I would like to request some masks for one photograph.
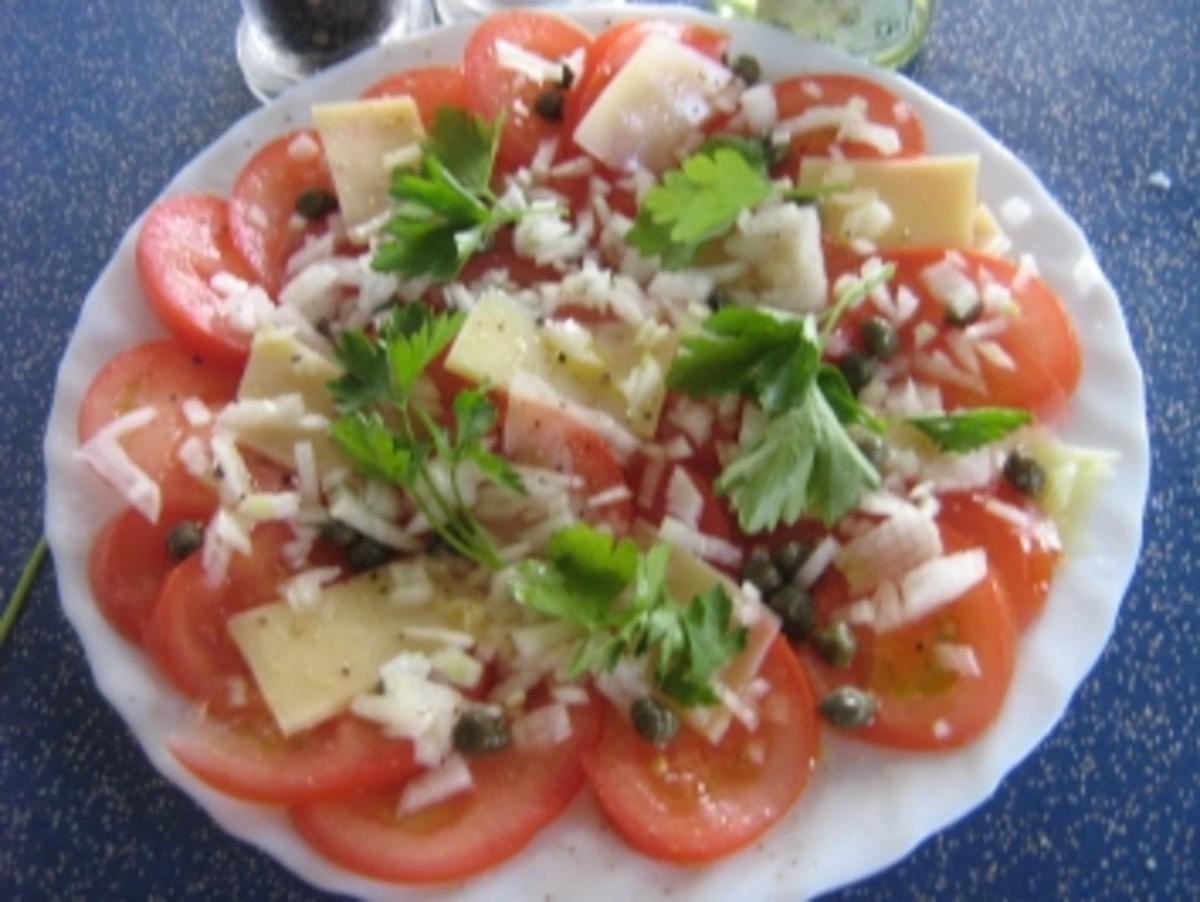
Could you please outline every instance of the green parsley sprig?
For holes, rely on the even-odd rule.
[[[393,172],[390,193],[398,202],[397,210],[382,230],[383,240],[375,251],[371,267],[381,272],[399,272],[408,277],[428,276],[435,281],[453,281],[473,254],[489,246],[497,230],[520,219],[521,213],[500,207],[490,187],[502,122],[493,123],[454,107],[439,108],[427,139],[423,142],[419,171],[398,168]]]
[[[823,317],[815,315],[795,316],[763,308],[725,307],[704,320],[702,333],[686,339],[667,376],[668,386],[696,397],[736,392],[758,404],[769,418],[761,434],[744,444],[716,481],[716,490],[729,496],[743,529],[752,534],[811,515],[830,525],[855,507],[863,491],[877,487],[880,477],[845,429],[852,424],[881,432],[885,425],[856,399],[839,370],[821,361],[825,343],[843,312],[893,276],[894,266],[889,266],[847,288]]]
[[[999,440],[1011,432],[1030,423],[1033,419],[1027,410],[1017,408],[995,407],[982,407],[941,414],[918,415],[906,418],[906,422],[920,431],[942,451],[953,453],[967,453]]]
[[[615,541],[611,535],[581,523],[560,530],[552,536],[545,560],[528,560],[519,565],[512,592],[520,602],[551,617],[578,625],[586,631],[570,664],[573,675],[611,671],[623,657],[649,656],[652,662],[655,687],[685,707],[715,704],[718,700],[711,686],[712,677],[746,647],[747,629],[732,624],[732,601],[720,584],[682,604],[669,593],[666,580],[671,547],[660,543],[643,553],[630,539]]]
[[[390,318],[373,337],[360,330],[348,330],[339,337],[335,356],[346,372],[329,386],[340,415],[331,428],[332,441],[348,456],[362,476],[400,486],[443,540],[454,550],[494,570],[503,567],[490,534],[472,515],[461,490],[461,468],[473,464],[486,479],[517,493],[525,492],[519,476],[507,461],[487,450],[482,441],[496,420],[496,408],[480,387],[460,392],[453,401],[452,427],[444,427],[413,402],[413,392],[419,378],[454,337],[464,321],[461,314],[436,314],[420,303],[397,307]]]

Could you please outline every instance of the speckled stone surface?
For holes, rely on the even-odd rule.
[[[919,848],[906,862],[834,898],[1200,898],[1197,791],[1200,780],[1197,573],[1200,328],[1194,307],[1200,276],[1200,20],[1194,0],[945,0],[914,76],[972,115],[1033,167],[1083,226],[1120,295],[1148,378],[1154,472],[1142,564],[1125,603],[1112,642],[1059,727],[981,809]],[[128,225],[179,167],[252,106],[232,54],[237,2],[0,0],[0,316],[5,324],[0,405],[0,583],[7,593],[41,530],[41,437],[56,366],[83,297]],[[94,691],[79,645],[59,610],[47,566],[11,639],[0,651],[0,898],[308,898],[316,896],[267,858],[223,836],[196,807],[154,773],[117,717]],[[1172,180],[1168,190],[1147,183],[1159,169]]]

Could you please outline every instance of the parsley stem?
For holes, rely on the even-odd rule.
[[[845,311],[865,298],[877,287],[888,282],[893,276],[896,269],[895,264],[888,264],[873,275],[861,278],[838,295],[834,305],[825,315],[826,319],[820,334],[820,344],[824,347]]]
[[[39,540],[29,557],[22,571],[17,584],[9,598],[0,619],[0,646],[2,646],[18,617],[31,591],[33,583],[47,554],[48,546],[44,535]]]

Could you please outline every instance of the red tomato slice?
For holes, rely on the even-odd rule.
[[[231,678],[250,679],[249,669],[227,631],[226,622],[232,615],[271,601],[289,572],[282,558],[282,547],[291,537],[290,529],[273,523],[260,526],[252,535],[252,554],[247,558],[235,552],[225,581],[216,587],[207,584],[200,554],[193,555],[171,572],[155,605],[145,634],[147,649],[157,665],[186,697],[209,703],[216,710],[228,709]]]
[[[411,742],[386,738],[376,727],[350,715],[343,715],[291,737],[284,737],[260,699],[255,698],[244,707],[228,710],[217,720],[206,713],[170,738],[168,746],[181,763],[208,784],[230,795],[256,802],[291,804],[320,800],[402,782],[420,769],[413,759]]]
[[[513,10],[494,14],[482,20],[473,32],[464,51],[463,68],[469,105],[480,115],[494,120],[503,110],[506,116],[497,162],[500,171],[510,171],[528,163],[542,142],[566,134],[562,122],[549,122],[534,112],[538,96],[547,86],[538,84],[499,63],[495,42],[505,40],[550,61],[559,60],[591,44],[591,35],[579,26],[558,16],[527,10]]]
[[[834,669],[807,646],[800,655],[818,698],[840,686],[851,685],[873,692],[880,702],[874,723],[845,734],[873,744],[916,750],[946,749],[965,745],[981,734],[995,719],[1005,699],[1015,666],[1016,624],[994,565],[986,577],[955,601],[936,610],[922,619],[883,634],[854,626],[859,648],[849,669]],[[814,594],[818,624],[827,624],[831,612],[847,603],[847,587],[840,575],[833,571],[819,583]],[[981,675],[967,676],[945,669],[934,650],[939,642],[967,645],[974,651]],[[943,540],[948,552],[978,545],[943,526]]]
[[[966,262],[966,272],[981,287],[987,278],[1009,289],[1020,314],[1008,318],[1005,330],[992,337],[1013,362],[1011,369],[979,354],[980,375],[973,383],[961,364],[953,363],[964,378],[949,378],[918,368],[917,378],[938,385],[946,409],[992,405],[1022,407],[1042,418],[1052,418],[1064,409],[1079,380],[1082,365],[1081,352],[1075,329],[1061,300],[1039,277],[1017,278],[1018,266],[1011,261],[968,250],[957,250]],[[918,323],[930,323],[937,331],[937,336],[920,350],[918,360],[942,352],[952,362],[957,360],[948,341],[959,328],[946,325],[944,306],[925,288],[920,272],[945,257],[944,248],[882,251],[878,256],[897,265],[897,274],[891,286],[907,286],[919,299],[918,311],[900,328],[901,347],[912,354],[916,348],[915,336]],[[872,304],[866,302],[846,314],[840,327],[855,341],[862,320],[877,312]],[[862,262],[839,250],[828,254],[832,279]]]
[[[507,455],[520,463],[577,475],[583,479],[583,486],[575,492],[577,514],[595,524],[607,526],[617,535],[627,533],[632,515],[632,499],[625,497],[597,507],[589,502],[593,496],[627,486],[621,465],[605,441],[594,432],[568,415],[548,405],[509,396],[504,423],[504,448]]]
[[[136,255],[139,278],[151,307],[159,318],[187,347],[220,363],[238,365],[244,362],[248,353],[250,336],[229,324],[218,312],[221,298],[209,282],[220,271],[254,282],[256,276],[239,254],[231,237],[225,200],[211,195],[178,195],[158,202],[147,215],[138,239]]]
[[[514,749],[468,759],[475,786],[471,791],[401,818],[396,813],[399,792],[392,790],[370,793],[347,799],[294,807],[289,813],[300,835],[321,853],[344,868],[379,879],[412,883],[430,883],[464,878],[494,866],[518,853],[542,828],[559,816],[583,783],[582,755],[598,738],[601,715],[598,703],[571,708],[572,736],[564,742],[544,750]]]
[[[615,75],[628,61],[647,38],[656,34],[672,38],[716,60],[720,60],[728,47],[729,37],[723,32],[697,25],[659,20],[637,20],[619,23],[602,32],[588,48],[582,73],[568,93],[564,120],[568,127],[563,134],[573,135],[576,126]]]
[[[374,99],[387,97],[410,96],[416,105],[426,128],[432,125],[437,109],[444,106],[462,109],[468,106],[466,87],[461,71],[456,67],[436,65],[408,69],[388,76],[371,86],[361,95],[361,99]]]
[[[1019,509],[1034,523],[1044,523],[1046,518],[1035,505],[1003,482],[988,491],[951,493],[942,497],[940,521],[984,547],[1005,589],[1005,595],[1014,613],[1019,631],[1026,628],[1040,615],[1048,596],[1054,570],[1061,556],[1061,549],[1056,543],[1034,529],[1028,529],[987,510],[987,502],[992,499]]]
[[[773,687],[762,704],[763,718],[758,730],[751,733],[737,723],[715,748],[696,732],[684,730],[662,750],[641,739],[623,715],[610,707],[601,743],[583,759],[588,778],[606,818],[632,847],[656,859],[682,863],[705,862],[733,852],[751,843],[784,815],[801,795],[815,761],[818,737],[812,694],[804,675],[786,644],[777,640],[763,665],[762,675]]]
[[[866,118],[874,124],[894,128],[899,136],[900,149],[888,159],[924,155],[926,146],[923,126],[915,111],[892,92],[873,81],[849,75],[813,74],[782,79],[774,84],[778,120],[782,122],[816,106],[843,106],[856,96],[862,98],[867,104]],[[835,146],[848,158],[877,158],[885,156],[874,146],[854,141],[838,141],[835,127],[793,135],[791,142],[793,155],[797,160],[802,156],[828,156]]]
[[[123,415],[147,405],[156,410],[155,420],[121,439],[121,445],[137,465],[162,487],[164,509],[175,507],[189,511],[213,509],[217,500],[211,485],[190,475],[178,457],[178,448],[190,435],[206,436],[206,428],[191,427],[182,413],[182,403],[193,396],[214,409],[234,399],[240,377],[234,372],[205,361],[174,341],[164,340],[139,345],[114,357],[93,380],[82,402],[78,426],[79,442],[84,444],[104,426]]]
[[[320,146],[318,133],[311,130],[299,130],[282,135],[261,148],[242,169],[234,184],[229,204],[229,228],[233,245],[249,265],[256,280],[274,297],[283,285],[287,258],[303,236],[289,228],[298,197],[307,190],[316,189],[333,192],[334,188],[323,151],[308,159],[297,159],[291,150],[294,141],[306,134]]]
[[[111,625],[130,642],[139,645],[163,584],[178,562],[168,553],[166,538],[174,526],[185,520],[205,521],[211,511],[204,509],[188,512],[176,510],[166,512],[157,524],[150,524],[141,513],[133,509],[128,509],[108,522],[95,537],[89,556],[89,580],[99,608]]]

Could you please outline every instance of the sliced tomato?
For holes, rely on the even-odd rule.
[[[704,862],[732,853],[755,840],[786,813],[801,795],[816,759],[818,735],[813,698],[806,679],[793,654],[781,640],[772,646],[761,673],[772,687],[762,703],[763,720],[753,733],[736,723],[716,747],[693,731],[684,729],[662,750],[638,736],[623,714],[610,707],[600,743],[583,758],[589,781],[606,818],[632,847],[656,859],[682,863]]]
[[[211,704],[214,710],[225,711],[230,705],[230,679],[250,679],[249,670],[225,626],[230,616],[271,601],[288,573],[282,554],[283,545],[291,538],[291,530],[275,523],[257,527],[252,537],[252,553],[249,557],[234,553],[225,581],[214,587],[207,582],[200,553],[192,556],[171,572],[154,607],[145,635],[147,649],[157,665],[186,697]]]
[[[564,119],[567,125],[565,134],[572,135],[579,122],[616,74],[648,38],[654,35],[660,35],[674,39],[716,60],[720,60],[728,47],[729,37],[723,32],[698,25],[660,20],[634,20],[616,24],[599,34],[587,50],[582,74],[568,93]]]
[[[190,349],[223,364],[241,365],[247,358],[250,336],[229,323],[221,313],[221,297],[210,284],[213,275],[224,272],[252,282],[257,277],[238,252],[230,234],[227,205],[223,199],[212,195],[196,194],[170,197],[155,204],[148,213],[138,238],[136,256],[139,279],[152,309],[164,324]]]
[[[161,486],[164,509],[202,510],[215,508],[216,496],[212,485],[191,475],[178,457],[178,448],[190,436],[207,436],[206,427],[191,427],[183,413],[183,402],[194,397],[214,409],[231,401],[236,395],[239,378],[236,372],[206,361],[172,340],[162,340],[141,344],[116,356],[101,370],[87,390],[82,402],[77,431],[81,445],[94,436],[103,426],[124,415],[145,406],[153,407],[156,416],[149,424],[121,438],[121,444],[134,463]]]
[[[965,262],[965,272],[980,288],[989,281],[1008,289],[1015,304],[1015,314],[997,313],[988,316],[1004,320],[1003,331],[989,338],[1000,347],[1009,360],[1003,363],[978,353],[979,376],[973,376],[963,367],[951,346],[952,336],[962,328],[947,325],[944,305],[928,291],[921,276],[923,270],[945,258],[944,248],[881,251],[877,256],[898,266],[892,287],[905,286],[918,297],[919,307],[900,329],[901,348],[914,355],[917,379],[938,385],[946,409],[991,405],[1023,407],[1044,418],[1053,418],[1065,408],[1078,383],[1082,367],[1081,350],[1073,324],[1061,300],[1038,276],[1017,277],[1018,267],[1012,261],[967,250],[957,250]],[[853,342],[863,319],[877,312],[868,302],[847,313],[840,327]],[[828,255],[832,279],[862,262],[840,249]],[[954,368],[956,376],[946,376],[922,364],[940,352]],[[935,329],[935,337],[917,350],[916,331],[922,322]]]
[[[1003,482],[986,491],[958,492],[942,496],[939,520],[987,550],[989,560],[1004,586],[1005,595],[1015,615],[1018,629],[1024,630],[1038,617],[1045,605],[1055,568],[1061,556],[1061,549],[1054,537],[1053,531],[1045,529],[1046,517],[1034,504]],[[1021,512],[1028,521],[1027,525],[999,515],[987,506],[995,501]]]
[[[509,396],[504,423],[504,448],[507,455],[521,463],[579,476],[584,484],[573,492],[578,515],[596,524],[608,526],[618,536],[628,531],[632,513],[632,503],[621,464],[604,439],[569,415],[547,404]],[[614,500],[600,505],[591,502],[596,495],[614,492]]]
[[[886,156],[891,159],[918,156],[925,153],[926,145],[923,124],[914,109],[886,88],[872,80],[842,74],[808,74],[780,80],[773,85],[779,122],[798,116],[811,108],[825,106],[842,107],[856,97],[866,101],[866,119],[874,124],[895,129],[899,139],[898,152]],[[834,127],[795,134],[791,140],[793,156],[796,160],[803,156],[829,156],[836,149],[847,158],[878,158],[886,155],[873,145],[851,140],[839,141]]]
[[[130,642],[139,645],[163,584],[178,562],[167,550],[167,536],[178,523],[188,520],[204,523],[209,512],[206,508],[189,512],[175,509],[165,511],[158,524],[151,524],[138,510],[128,509],[108,522],[94,538],[89,557],[89,580],[99,608],[111,625]]]
[[[408,96],[412,98],[426,127],[431,126],[440,107],[467,108],[468,102],[465,81],[461,72],[457,67],[437,65],[412,68],[392,74],[371,86],[361,95],[362,99]]]
[[[880,703],[872,724],[845,734],[875,744],[918,751],[959,747],[978,737],[994,721],[1004,701],[1015,665],[1016,624],[999,577],[993,565],[984,579],[956,600],[909,624],[880,634],[864,627],[854,627],[858,648],[850,668],[833,668],[806,646],[800,655],[818,698],[838,687],[850,685],[872,692]],[[814,598],[819,626],[829,622],[831,613],[849,601],[845,580],[833,570],[817,584]],[[936,647],[943,642],[971,648],[980,672],[976,677],[945,668]],[[942,526],[943,543],[949,552],[976,546],[971,540]]]
[[[169,738],[169,749],[192,772],[213,787],[234,796],[256,802],[291,804],[320,800],[402,782],[420,769],[414,760],[410,741],[386,738],[376,726],[346,714],[287,738],[281,734],[270,712],[256,695],[244,705],[226,710],[216,719],[207,711]]]
[[[398,789],[366,793],[352,798],[293,807],[289,814],[300,835],[322,854],[343,867],[379,879],[409,883],[429,883],[460,879],[486,870],[513,856],[562,812],[583,783],[582,756],[597,740],[602,715],[598,703],[571,708],[572,735],[563,742],[545,749],[514,749],[468,759],[474,786],[470,791],[406,816],[397,816]]]
[[[332,180],[317,132],[310,130],[298,130],[283,135],[266,144],[242,168],[234,184],[229,204],[229,227],[233,245],[249,265],[256,280],[274,297],[283,285],[288,255],[299,245],[303,235],[294,231],[290,225],[299,195],[309,190],[335,191]],[[303,137],[311,139],[319,150],[312,156],[298,155],[294,150],[294,142]]]
[[[546,87],[502,65],[497,56],[496,41],[504,40],[550,61],[562,59],[591,44],[591,35],[579,26],[558,16],[534,11],[520,9],[496,13],[484,19],[476,26],[464,50],[463,68],[469,105],[480,115],[493,119],[503,112],[506,117],[497,160],[500,171],[510,171],[529,163],[541,142],[564,135],[563,122],[549,122],[535,112],[537,98]]]

